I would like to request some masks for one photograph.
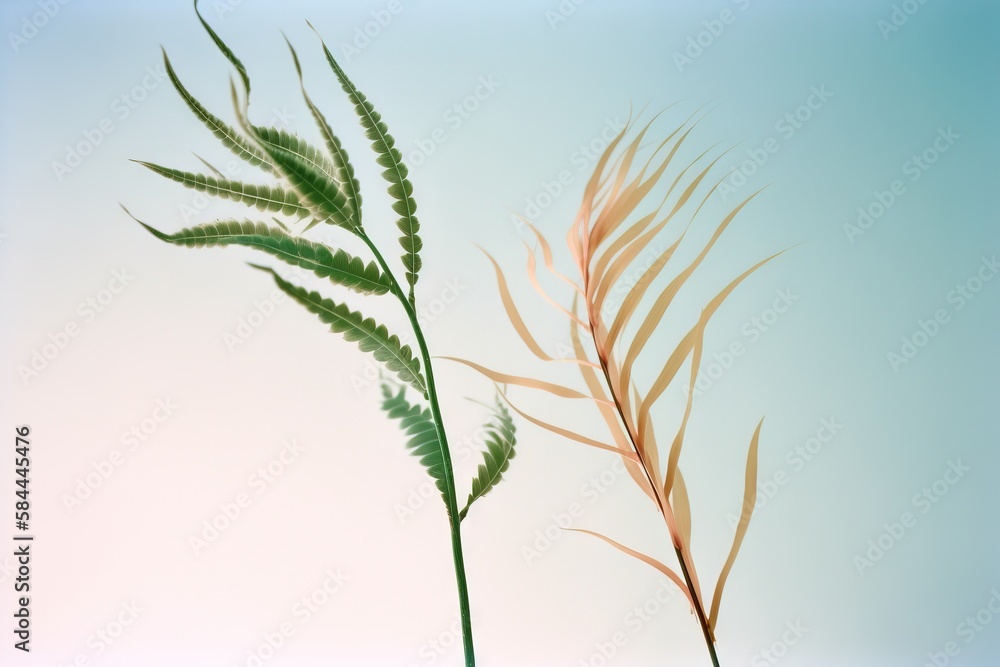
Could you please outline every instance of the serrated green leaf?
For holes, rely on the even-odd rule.
[[[389,334],[387,328],[340,303],[324,298],[317,292],[312,292],[287,282],[271,269],[264,267],[251,265],[271,274],[281,290],[319,317],[322,322],[330,325],[333,332],[343,334],[346,340],[357,343],[362,351],[371,353],[376,360],[381,362],[398,376],[400,380],[412,386],[424,397],[427,393],[426,382],[421,372],[419,360],[414,357],[409,347],[400,343],[398,336]]]
[[[337,183],[334,165],[316,148],[298,136],[277,128],[251,126],[247,123],[244,128],[254,136],[262,149],[303,202],[308,205],[315,220],[306,229],[322,222],[338,225],[354,233],[358,233],[346,195]]]
[[[363,93],[357,89],[337,62],[324,41],[323,48],[327,59],[342,87],[351,100],[374,150],[378,155],[377,162],[383,169],[382,176],[389,184],[387,191],[394,200],[392,207],[399,217],[396,224],[403,235],[398,239],[404,251],[402,258],[409,287],[409,302],[414,304],[414,289],[422,263],[419,253],[422,248],[422,241],[419,235],[419,224],[416,214],[416,204],[412,197],[413,188],[408,178],[408,170],[395,143],[381,117]]]
[[[324,245],[299,237],[294,237],[279,229],[268,227],[265,223],[250,221],[221,221],[184,229],[174,234],[166,234],[136,219],[152,235],[168,243],[190,247],[204,247],[238,245],[259,249],[292,265],[311,271],[320,277],[358,292],[379,295],[389,293],[392,284],[373,261],[366,264],[362,260],[339,249],[334,250]]]
[[[383,398],[382,407],[390,419],[400,419],[400,426],[409,437],[406,446],[412,454],[418,457],[421,463],[427,470],[447,505],[448,486],[446,478],[442,445],[430,410],[408,403],[405,394],[405,387],[401,386],[395,394],[389,384],[383,382],[382,387]]]
[[[234,53],[204,19],[198,7],[198,0],[194,0],[194,6],[197,17],[217,47],[237,70],[243,82],[247,96],[249,97],[250,89],[250,82],[245,68],[242,62],[238,59]]]
[[[232,127],[210,112],[182,85],[164,49],[163,54],[165,66],[170,81],[187,105],[195,114],[229,150],[242,159],[253,165],[268,171],[272,169],[265,154],[252,145],[247,139],[243,137]]]
[[[485,439],[486,449],[483,453],[483,463],[479,466],[477,474],[472,483],[472,489],[465,506],[459,514],[459,519],[464,520],[470,508],[475,501],[489,493],[502,479],[516,453],[516,428],[507,406],[498,400],[491,419],[484,427],[487,435]]]
[[[350,208],[354,224],[357,228],[362,228],[361,210],[362,200],[360,192],[360,185],[355,175],[354,169],[340,139],[333,132],[324,115],[314,103],[305,88],[301,66],[296,51],[286,37],[300,83],[300,87],[305,101],[312,114],[323,137],[332,160],[335,171],[334,176],[345,195]]]
[[[200,192],[242,203],[262,211],[278,212],[300,218],[309,215],[309,209],[303,206],[299,198],[294,192],[272,185],[246,184],[238,181],[182,171],[143,161],[134,160],[156,173]]]

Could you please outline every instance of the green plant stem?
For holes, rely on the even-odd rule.
[[[404,308],[415,336],[423,362],[428,398],[438,437],[441,444],[444,473],[448,491],[446,501],[451,535],[452,549],[458,589],[465,660],[466,667],[475,667],[475,659],[471,619],[471,610],[461,537],[461,529],[453,469],[450,453],[439,405],[431,360],[424,336],[414,309],[383,257],[374,244],[363,232],[358,233],[371,251],[382,270],[390,280],[393,292]]]

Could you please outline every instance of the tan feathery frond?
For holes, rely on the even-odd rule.
[[[606,251],[602,257],[614,257],[605,273],[600,270],[600,261],[594,272],[594,280],[599,282],[594,298],[596,308],[601,309],[606,294],[644,249],[648,248],[650,243],[688,201],[703,179],[723,155],[720,155],[707,166],[688,186],[675,203],[670,212],[633,242],[629,243],[617,257],[612,256],[613,248]],[[684,174],[709,152],[705,151],[681,172],[666,195],[668,197]],[[628,233],[637,228],[641,230],[649,216],[647,216],[620,238],[627,238]],[[674,247],[683,239],[683,232]],[[652,215],[658,212],[659,208]]]
[[[608,346],[614,346],[624,328],[629,322],[639,303],[659,274],[665,267],[683,239],[694,220],[725,179],[720,178],[705,196],[692,215],[686,228],[681,233],[674,243],[665,250],[650,267],[651,275],[646,279],[638,282],[630,291],[624,300],[609,329],[607,342]],[[677,209],[676,207],[667,218],[634,242],[635,251],[629,253],[633,261],[639,254],[653,239]]]
[[[718,580],[710,612],[701,588],[692,550],[693,519],[689,491],[679,466],[693,411],[696,379],[701,368],[705,334],[710,321],[739,284],[781,252],[752,266],[727,284],[707,304],[654,371],[654,378],[645,391],[635,385],[636,370],[652,356],[652,338],[664,325],[681,290],[692,282],[698,269],[736,217],[760,192],[755,192],[728,210],[714,226],[710,238],[695,250],[695,256],[673,270],[674,256],[690,229],[699,219],[726,179],[711,176],[730,149],[717,153],[715,144],[692,158],[679,158],[703,118],[700,108],[671,130],[660,143],[646,141],[657,118],[641,124],[630,115],[625,127],[607,144],[585,186],[582,201],[565,238],[579,275],[579,282],[555,270],[552,250],[544,236],[528,220],[522,219],[538,240],[538,248],[528,246],[528,280],[541,297],[569,319],[572,356],[581,372],[588,394],[608,427],[613,444],[607,444],[523,413],[504,396],[512,409],[536,425],[575,441],[619,454],[630,477],[652,501],[662,515],[682,573],[594,531],[581,530],[650,565],[671,578],[687,594],[713,656],[719,599],[749,523],[748,515],[741,522],[733,548]],[[666,452],[659,450],[651,410],[690,361],[684,411]],[[616,313],[607,314],[610,294],[653,242],[679,217],[686,218],[664,250],[657,250],[641,278],[628,287]],[[523,341],[542,359],[552,359],[539,346],[516,309],[499,265],[494,262],[505,310]],[[495,381],[548,391],[566,397],[582,397],[575,389],[538,380],[506,375],[466,362]],[[574,288],[572,308],[564,308],[542,286],[537,273],[537,249],[550,273]],[[745,502],[752,501],[760,427],[757,427],[747,464]],[[658,205],[651,201],[660,181],[671,179]],[[666,285],[649,294],[669,263],[672,269]],[[633,323],[642,312],[642,317],[633,334]],[[667,458],[661,469],[661,454]],[[581,330],[588,334],[586,345]]]
[[[650,176],[645,177],[646,172],[651,165],[657,153],[666,145],[667,141],[663,141],[636,177],[629,183],[624,192],[619,193],[618,180],[609,198],[609,203],[601,212],[591,232],[590,245],[596,249],[615,232],[645,199],[652,189],[659,181],[662,175],[671,164],[674,157],[674,150],[660,161],[660,165]],[[620,168],[624,172],[628,167],[631,160],[625,160]]]
[[[619,237],[597,258],[598,262],[592,274],[599,280],[603,274],[608,262],[641,231],[641,220],[627,232]],[[679,138],[667,156],[666,161],[671,161],[685,141],[701,120],[700,118]],[[664,146],[679,132],[685,128],[690,121],[698,112],[696,111],[672,132],[668,136],[661,144],[657,151]],[[688,169],[684,168],[676,177],[664,199],[664,202]]]
[[[628,436],[625,432],[612,405],[608,403],[598,405],[602,417],[605,421],[619,450],[626,470],[635,483],[640,487],[653,502],[657,503],[656,492],[640,467],[632,451]],[[607,395],[595,370],[591,367],[581,366],[580,370],[591,394],[598,398],[607,400]],[[587,358],[577,327],[571,325],[569,331],[574,352],[578,358]],[[577,307],[577,301],[574,297],[573,312]]]

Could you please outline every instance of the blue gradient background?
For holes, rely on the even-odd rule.
[[[537,339],[553,354],[566,340],[566,326],[532,294],[523,273],[525,236],[510,221],[566,169],[573,181],[536,219],[569,268],[563,240],[589,173],[572,156],[631,107],[657,110],[679,101],[661,129],[708,103],[714,108],[693,136],[696,146],[736,146],[719,168],[734,168],[773,136],[780,146],[738,195],[769,185],[726,234],[680,307],[691,313],[732,276],[776,250],[796,246],[741,286],[708,330],[706,362],[746,336],[742,329],[787,289],[799,298],[697,401],[683,464],[694,506],[694,554],[709,589],[732,541],[727,516],[740,510],[744,449],[761,415],[760,482],[785,470],[789,479],[756,515],[726,590],[718,633],[723,665],[924,665],[951,640],[961,651],[948,665],[993,666],[1000,656],[1000,618],[966,641],[957,628],[1000,588],[996,338],[1000,281],[990,281],[959,311],[947,296],[1000,250],[995,204],[1000,9],[995,3],[928,1],[885,39],[878,25],[892,16],[893,2],[584,2],[564,22],[552,23],[555,1],[463,4],[412,0],[364,49],[341,62],[383,115],[409,162],[437,127],[448,136],[412,173],[426,247],[418,298],[431,305],[457,279],[460,296],[426,325],[432,353],[469,357],[513,373],[542,373],[505,321],[490,268],[472,245],[487,247],[505,267]],[[265,664],[459,665],[460,648],[449,628],[457,613],[443,512],[432,504],[400,519],[399,507],[426,482],[418,465],[401,453],[401,435],[381,418],[364,358],[291,305],[279,306],[248,341],[231,352],[223,340],[273,287],[243,266],[240,251],[184,251],[155,242],[121,213],[118,201],[160,229],[178,229],[193,195],[127,161],[136,157],[195,171],[193,151],[222,165],[229,157],[163,82],[122,119],[112,105],[159,65],[162,43],[188,88],[211,109],[231,119],[226,64],[199,27],[188,2],[70,2],[15,51],[9,40],[40,7],[32,1],[1,4],[0,94],[4,392],[3,425],[30,424],[34,432],[35,636],[30,657],[1,646],[3,664],[70,665],[77,656],[101,665],[241,664],[333,566],[350,575],[350,582]],[[580,502],[576,526],[599,530],[672,563],[668,541],[653,509],[631,482],[617,480],[595,498],[588,481],[610,470],[612,460],[521,422],[519,453],[504,484],[474,509],[464,529],[480,665],[600,665],[600,647],[621,630],[628,639],[607,665],[707,665],[697,625],[677,598],[636,630],[627,619],[663,583],[654,571],[582,535],[562,534],[536,558],[525,556],[558,515]],[[311,93],[340,132],[360,172],[371,233],[387,249],[395,234],[374,161],[304,19],[311,20],[338,53],[385,3],[244,2],[205,4],[205,13],[246,63],[254,85],[251,114],[262,123],[278,108],[307,137],[315,138],[279,29],[298,47]],[[307,450],[208,550],[195,555],[188,539],[293,437]],[[181,407],[80,506],[70,511],[64,498],[166,396]],[[470,371],[442,361],[436,365],[455,442],[473,433],[485,415],[462,397],[488,398],[491,385]],[[894,371],[886,357],[942,307],[951,318],[913,360]],[[17,371],[70,320],[83,329],[41,374],[24,382]],[[599,423],[571,404],[539,400],[525,391],[514,394],[550,418],[603,437]],[[144,605],[141,618],[100,654],[87,640],[130,599]],[[917,521],[880,561],[860,574],[855,559],[907,510]],[[62,181],[51,166],[107,116],[115,129]],[[844,229],[897,178],[907,190],[865,234],[850,240]],[[900,170],[949,126],[961,138],[915,183]],[[91,322],[77,308],[124,266],[136,279]],[[924,515],[912,500],[958,460],[972,469]],[[799,471],[785,457],[814,435],[825,417],[844,428]],[[806,101],[814,85],[834,93],[790,139],[775,124]],[[679,69],[674,57],[725,10],[734,18],[694,61]],[[456,128],[443,115],[491,75],[501,86]],[[797,621],[809,631],[775,662],[762,656]],[[657,407],[663,433],[675,422],[684,395],[676,388]],[[699,240],[733,201],[716,201],[692,233]],[[8,560],[1,572],[3,618],[14,608]],[[474,473],[476,461],[466,450],[456,455],[460,479]],[[240,209],[212,204],[191,221],[205,221]],[[398,312],[375,309],[401,329]],[[575,381],[563,370],[546,377]]]

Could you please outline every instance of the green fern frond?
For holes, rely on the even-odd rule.
[[[254,146],[251,142],[242,136],[232,127],[210,112],[183,86],[172,65],[164,49],[163,54],[165,68],[169,79],[186,104],[192,111],[226,147],[239,157],[252,165],[268,171],[272,168],[265,154]]]
[[[268,227],[265,223],[250,221],[221,221],[184,229],[174,234],[166,234],[136,219],[148,231],[161,240],[176,245],[191,247],[206,247],[235,245],[256,248],[274,256],[292,265],[311,271],[320,277],[358,292],[378,295],[388,293],[391,289],[391,281],[380,270],[374,262],[365,263],[359,258],[338,249],[334,250],[324,245],[299,237],[294,237],[279,229]]]
[[[448,488],[442,452],[442,445],[439,439],[437,429],[430,410],[416,405],[412,405],[406,400],[405,387],[399,387],[398,391],[393,394],[392,387],[383,381],[382,388],[383,400],[381,406],[389,418],[400,420],[400,426],[409,437],[406,446],[427,470],[443,497],[447,498]]]
[[[483,453],[483,463],[479,466],[477,474],[472,483],[472,488],[465,507],[460,512],[459,519],[463,521],[473,503],[487,494],[499,484],[515,455],[516,437],[516,428],[509,410],[498,398],[491,420],[485,425],[486,437],[486,449]]]
[[[309,214],[309,209],[303,206],[298,196],[293,192],[274,185],[258,184],[248,184],[232,180],[169,168],[153,163],[137,160],[132,160],[160,175],[180,183],[187,187],[211,196],[215,196],[242,203],[262,211],[280,213],[301,218]]]
[[[290,49],[304,99],[319,128],[333,162],[335,179],[347,198],[354,224],[358,228],[362,228],[361,213],[362,201],[359,184],[349,157],[340,140],[333,132],[324,115],[314,103],[305,88],[301,65],[296,51],[286,37],[286,41]]]
[[[354,106],[366,135],[378,157],[377,162],[383,169],[382,176],[389,184],[387,191],[394,200],[392,208],[399,217],[397,227],[403,233],[399,240],[403,250],[402,261],[406,270],[406,276],[409,287],[409,302],[414,305],[414,289],[422,263],[419,253],[422,248],[422,241],[418,234],[420,226],[416,214],[416,204],[412,196],[413,188],[408,178],[408,170],[394,141],[380,115],[366,96],[357,89],[339,65],[324,42],[323,47],[328,62]]]
[[[317,292],[312,292],[288,282],[279,276],[273,269],[251,264],[255,268],[271,273],[279,288],[313,313],[323,322],[330,325],[333,332],[342,334],[347,341],[356,342],[362,351],[371,353],[376,360],[381,362],[398,376],[401,381],[411,385],[423,396],[427,395],[426,382],[421,372],[419,360],[414,357],[410,348],[401,344],[398,336],[389,334],[387,328],[340,303],[324,298]]]

